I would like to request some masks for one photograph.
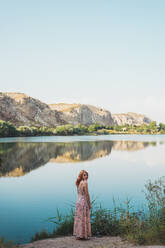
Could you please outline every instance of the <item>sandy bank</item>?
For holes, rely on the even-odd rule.
[[[125,240],[124,240],[118,236],[114,237],[111,236],[95,237],[94,236],[89,239],[91,240],[76,240],[74,236],[67,236],[63,237],[53,238],[35,241],[34,242],[22,245],[19,246],[22,248],[130,248],[134,247],[145,248],[156,248],[165,247],[165,246],[139,246],[134,245]]]

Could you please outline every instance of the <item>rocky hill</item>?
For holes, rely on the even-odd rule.
[[[113,118],[115,124],[118,125],[123,125],[125,124],[134,125],[149,124],[152,120],[146,116],[145,115],[129,112],[128,113],[114,114],[112,114],[112,118]]]
[[[58,125],[69,124],[73,124],[75,125],[80,123],[86,125],[90,125],[96,122],[100,124],[107,125],[113,125],[134,124],[138,125],[145,124],[149,124],[152,120],[147,117],[143,115],[134,113],[120,114],[113,114],[108,110],[101,108],[88,104],[76,104],[78,103],[70,104],[65,103],[51,104],[46,104],[42,102],[37,99],[30,97],[23,93],[5,92],[4,93],[0,92],[0,120],[10,121],[16,126],[26,125],[27,126],[41,126],[54,127]]]
[[[60,112],[56,111],[57,110],[52,111],[48,105],[38,100],[21,93],[6,92],[4,93],[0,93],[0,120],[10,121],[11,122],[16,126],[24,125],[31,126],[54,126],[62,124],[65,124],[65,121],[60,118]]]
[[[68,123],[76,125],[76,124],[80,123],[85,125],[89,125],[94,123],[97,122],[100,124],[105,125],[113,125],[114,123],[110,111],[87,104],[68,104],[64,103],[60,104],[51,104],[49,105],[52,110],[62,111],[60,112],[62,113],[61,118],[64,120]]]

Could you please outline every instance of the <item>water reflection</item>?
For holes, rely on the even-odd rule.
[[[117,141],[106,140],[102,141],[92,141],[70,142],[58,142],[54,143],[46,142],[37,143],[31,142],[0,143],[0,177],[15,177],[22,176],[31,171],[49,162],[67,163],[69,162],[73,163],[80,162],[97,159],[97,158],[104,157],[111,154],[112,150],[127,151],[131,152],[143,149],[149,146],[156,146],[156,142],[125,141]]]

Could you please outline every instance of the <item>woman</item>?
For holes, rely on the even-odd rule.
[[[90,201],[90,197],[88,191],[88,185],[87,181],[88,177],[88,172],[84,170],[81,170],[76,181],[76,182],[78,197],[76,204],[74,222],[73,234],[76,238],[77,239],[89,239],[89,236],[91,236],[91,232],[90,213],[91,206]]]

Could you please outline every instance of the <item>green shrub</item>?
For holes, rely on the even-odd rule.
[[[0,120],[0,137],[13,137],[18,135],[18,133],[15,126],[13,126],[8,120],[7,122],[2,120]]]
[[[22,137],[22,135],[25,136],[32,136],[32,131],[31,127],[27,126],[21,126],[17,128],[17,130],[20,134]]]
[[[33,136],[54,135],[83,135],[88,134],[97,135],[101,134],[120,133],[124,133],[137,134],[135,133],[144,134],[157,134],[155,133],[165,134],[165,124],[161,123],[157,126],[156,122],[154,121],[149,124],[150,125],[142,124],[141,126],[133,125],[129,125],[127,124],[119,126],[120,125],[103,125],[96,122],[92,125],[85,125],[79,124],[75,125],[71,124],[59,125],[55,127],[47,127],[43,126],[41,127],[37,127],[21,126],[17,128],[10,123],[11,122],[0,121],[0,137],[4,137],[25,136]]]

